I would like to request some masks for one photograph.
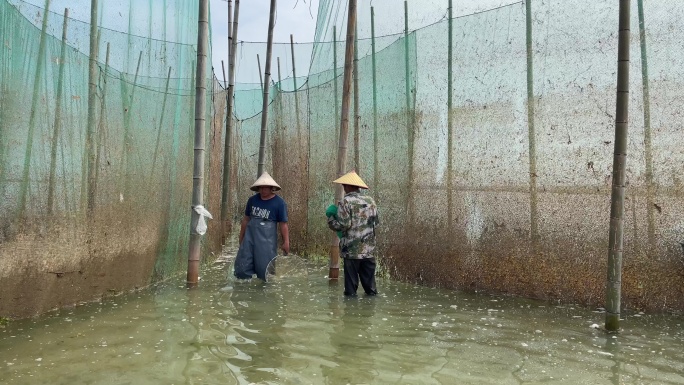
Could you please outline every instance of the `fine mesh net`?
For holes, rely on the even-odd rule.
[[[195,64],[197,56],[197,2],[188,0],[99,2],[97,37],[96,93],[93,126],[88,125],[90,27],[90,1],[1,0],[0,4],[1,36],[0,85],[0,242],[6,245],[0,249],[0,272],[3,277],[19,265],[39,270],[38,265],[62,265],[65,270],[77,270],[92,258],[100,258],[104,276],[118,276],[118,270],[136,271],[111,286],[131,287],[146,283],[152,270],[159,277],[178,271],[187,250],[192,182],[195,94]],[[205,205],[211,212],[219,213],[225,100],[221,85],[212,77],[206,78],[207,94],[205,184]],[[210,229],[209,242],[216,243],[218,230]],[[139,255],[158,255],[155,266],[147,266],[155,260]],[[38,250],[17,260],[22,250]],[[70,17],[64,22],[64,7],[70,7]],[[209,56],[207,74],[212,76]]]
[[[444,286],[485,288],[541,297],[568,297],[594,303],[604,292],[615,117],[618,2],[574,1],[532,1],[529,31],[525,2],[456,2],[451,21],[445,1],[408,0],[408,34],[405,30],[403,1],[376,0],[358,4],[358,113],[351,102],[347,169],[356,168],[378,201],[381,218],[379,247],[383,265],[394,277]],[[680,172],[684,154],[676,144],[682,129],[680,112],[683,46],[674,33],[684,14],[684,4],[662,0],[632,1],[631,18],[630,109],[625,224],[626,266],[623,284],[624,298],[645,305],[645,293],[660,306],[669,301],[671,286],[682,287],[682,250],[679,243],[684,237],[684,224],[681,219],[683,188]],[[331,235],[325,223],[324,210],[333,201],[339,128],[347,10],[346,2],[321,0],[315,43],[294,46],[311,54],[307,75],[294,89],[292,78],[270,85],[268,161],[289,205],[292,244],[311,253],[327,254]],[[237,91],[235,116],[238,121],[239,161],[238,202],[245,201],[256,172],[260,123],[258,91]],[[645,39],[641,39],[638,7],[643,7]],[[451,86],[449,80],[449,28],[452,32]],[[529,33],[532,57],[529,67],[526,42]],[[354,114],[359,114],[358,137],[355,141]],[[283,52],[280,63],[291,60],[289,51]],[[371,27],[371,4],[376,14]],[[242,66],[237,79],[246,76]]]

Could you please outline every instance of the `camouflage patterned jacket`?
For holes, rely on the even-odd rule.
[[[332,216],[328,218],[328,224],[329,228],[335,231],[341,231],[343,235],[340,241],[340,250],[342,258],[355,259],[365,259],[374,257],[374,251],[376,243],[375,236],[375,228],[379,223],[377,207],[372,197],[363,195],[357,192],[352,192],[345,195],[343,199],[338,205],[338,212],[336,217]]]

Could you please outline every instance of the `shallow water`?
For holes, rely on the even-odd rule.
[[[684,384],[684,335],[681,317],[632,314],[622,321],[623,333],[613,337],[593,327],[603,324],[604,315],[591,309],[497,296],[461,293],[378,280],[378,297],[343,298],[342,284],[330,285],[325,277],[328,268],[311,266],[292,256],[278,262],[278,276],[268,282],[235,282],[229,277],[230,263],[218,263],[205,268],[199,290],[186,290],[182,277],[145,291],[56,312],[31,320],[13,322],[0,331],[0,383],[7,384],[369,384],[526,384],[549,383],[584,384]]]

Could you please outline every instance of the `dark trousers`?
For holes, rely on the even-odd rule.
[[[374,257],[367,259],[344,259],[344,282],[345,286],[344,295],[349,296],[355,296],[358,288],[359,280],[360,279],[362,287],[367,295],[376,295],[377,291],[375,281],[376,262]]]

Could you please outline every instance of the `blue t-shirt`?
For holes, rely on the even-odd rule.
[[[263,218],[271,221],[280,222],[288,222],[287,207],[285,200],[281,197],[277,195],[270,199],[266,200],[262,199],[259,193],[257,193],[249,198],[245,209],[245,216],[256,218]]]

